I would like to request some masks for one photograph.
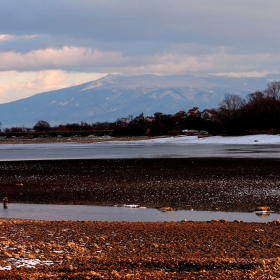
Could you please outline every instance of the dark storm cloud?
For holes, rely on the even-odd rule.
[[[68,71],[120,72],[133,70],[143,72],[155,71],[160,74],[162,68],[166,74],[166,67],[173,69],[170,73],[186,71],[202,72],[251,71],[278,71],[279,60],[280,38],[278,34],[280,23],[277,9],[280,5],[279,0],[228,0],[196,0],[134,0],[55,0],[41,1],[35,0],[0,1],[0,56],[4,61],[0,70],[36,71],[42,69],[62,69]],[[57,61],[59,55],[62,59]]]
[[[115,0],[108,1],[104,0],[96,1],[51,0],[45,1],[25,0],[27,1],[2,1],[0,12],[0,33],[17,35],[28,34],[42,34],[49,35],[49,41],[43,42],[50,45],[73,44],[78,41],[80,46],[93,47],[112,42],[119,42],[119,48],[129,48],[128,43],[145,42],[145,45],[156,43],[165,45],[184,43],[194,43],[204,45],[222,45],[226,46],[243,44],[248,45],[259,44],[261,48],[267,41],[271,41],[271,49],[276,43],[279,47],[279,36],[274,36],[279,24],[277,10],[275,6],[279,5],[277,0],[263,1],[227,1],[207,0],[199,1],[176,0],[172,1],[160,0],[145,1]],[[56,37],[60,37],[59,42]]]

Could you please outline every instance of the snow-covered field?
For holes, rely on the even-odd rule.
[[[166,143],[189,144],[257,144],[255,145],[262,144],[280,144],[280,135],[269,135],[259,134],[261,135],[238,136],[229,136],[225,137],[221,136],[213,136],[209,137],[199,138],[196,136],[181,136],[166,138],[159,138],[155,139],[145,140],[138,141],[138,142],[145,143]]]

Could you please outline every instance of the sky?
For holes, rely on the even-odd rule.
[[[50,0],[46,1],[32,0],[0,0],[0,104],[30,96],[34,94],[79,84],[100,78],[110,73],[171,75],[188,73],[199,75],[254,76],[278,75],[280,71],[280,21],[279,12],[280,4],[279,0],[151,0]]]

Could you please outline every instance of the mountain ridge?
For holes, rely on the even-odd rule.
[[[109,122],[116,121],[116,119],[130,115],[136,116],[143,112],[146,115],[152,115],[159,110],[165,114],[172,114],[182,110],[187,110],[193,107],[199,107],[200,109],[211,108],[217,108],[218,104],[226,93],[240,95],[243,99],[248,94],[258,90],[264,90],[269,80],[265,77],[259,78],[237,78],[210,76],[179,75],[167,76],[159,76],[150,74],[142,75],[120,75],[110,74],[100,79],[75,86],[36,94],[32,96],[0,105],[0,120],[4,127],[20,126],[33,127],[36,122],[43,119],[53,125],[85,121],[89,123],[109,121]]]

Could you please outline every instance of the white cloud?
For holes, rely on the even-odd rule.
[[[121,57],[121,54],[117,52],[103,52],[97,49],[64,46],[64,47],[59,49],[51,48],[35,50],[25,53],[15,52],[11,51],[7,52],[0,52],[0,59],[1,62],[0,67],[0,71],[8,71],[12,70],[23,71],[27,71],[47,69],[84,68],[94,68],[103,67],[110,64],[112,65],[117,64]]]
[[[214,74],[215,76],[219,76],[234,77],[264,77],[268,75],[270,73],[268,72],[262,72],[252,71],[250,72],[222,72]]]
[[[11,40],[15,37],[14,36],[7,34],[0,34],[0,41],[6,41]]]
[[[38,34],[26,34],[25,33],[24,38],[31,39],[35,38],[39,36]]]
[[[25,53],[14,52],[12,51],[0,53],[0,71],[38,71],[54,69],[60,69],[64,71],[110,73],[117,72],[121,73],[126,72],[168,74],[179,74],[187,72],[198,73],[209,73],[214,74],[228,72],[252,72],[260,73],[267,72],[279,72],[280,57],[280,53],[275,53],[233,54],[227,53],[224,47],[220,48],[220,52],[198,55],[190,55],[186,52],[175,53],[169,52],[158,53],[149,55],[136,55],[124,56],[121,52],[113,51],[105,51],[91,48],[73,47],[65,46],[59,49],[51,48],[35,50]]]
[[[17,36],[9,34],[0,34],[0,41],[6,41],[15,40],[13,41],[24,39],[33,39],[37,37],[39,37],[39,35],[37,34],[26,34],[21,36]]]
[[[28,97],[35,94],[47,91],[49,91],[81,84],[86,82],[91,81],[98,79],[102,77],[107,74],[95,73],[89,73],[67,72],[60,70],[43,70],[45,71],[33,72],[18,72],[14,71],[0,72],[0,103],[4,103]]]

